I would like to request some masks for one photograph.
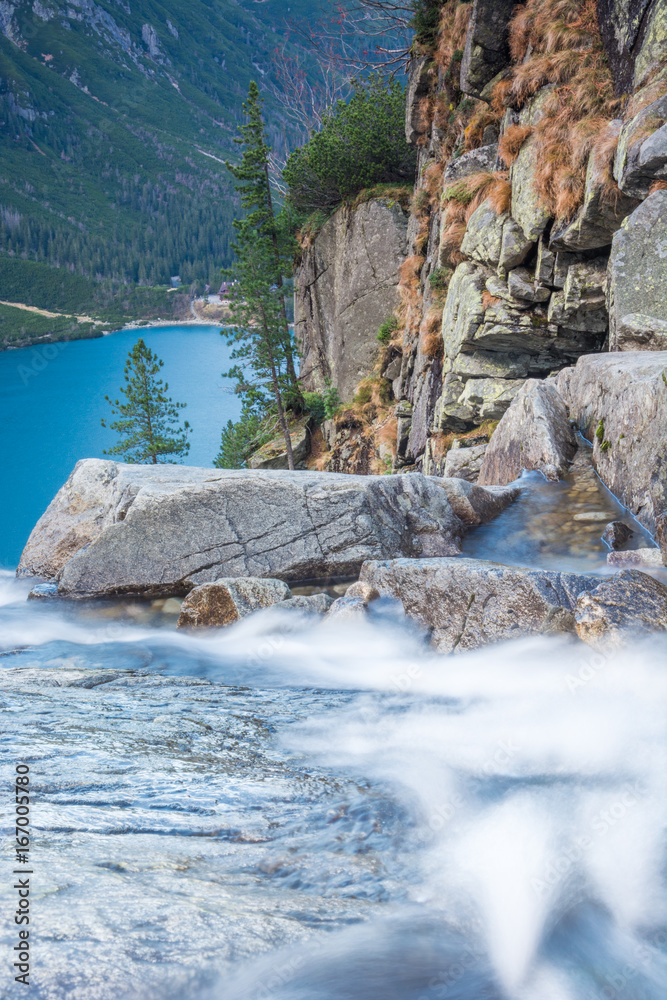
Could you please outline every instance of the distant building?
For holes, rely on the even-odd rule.
[[[172,276],[170,279],[171,287],[175,289],[181,287],[181,280],[180,276]]]

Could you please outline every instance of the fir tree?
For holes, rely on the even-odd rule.
[[[124,370],[125,384],[120,391],[126,396],[124,401],[106,399],[112,407],[112,415],[120,417],[108,426],[120,435],[122,440],[103,454],[121,456],[126,462],[136,464],[144,463],[175,462],[177,457],[185,457],[190,447],[187,437],[190,432],[190,425],[186,420],[182,427],[178,424],[178,411],[187,405],[174,402],[166,395],[169,385],[156,378],[164,364],[145,344],[140,338],[128,355]],[[102,426],[107,427],[106,422],[102,419]]]
[[[245,218],[232,222],[237,234],[237,243],[233,248],[237,253],[256,236],[269,241],[273,260],[267,260],[271,281],[283,294],[283,274],[291,270],[293,249],[291,233],[286,233],[277,223],[274,211],[269,172],[271,149],[266,140],[262,111],[263,102],[256,82],[251,80],[247,101],[243,103],[243,111],[247,122],[239,127],[241,135],[233,141],[244,148],[241,162],[238,166],[227,162],[226,167],[239,183],[234,188],[241,196],[241,206],[245,211]],[[293,394],[300,395],[294,360],[294,346],[282,295],[282,336],[286,367]]]

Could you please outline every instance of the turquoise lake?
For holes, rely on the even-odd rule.
[[[187,464],[211,467],[219,448],[221,427],[230,419],[239,418],[241,401],[233,394],[233,383],[220,374],[229,367],[229,350],[218,326],[169,326],[138,330],[126,330],[98,339],[37,346],[0,353],[0,461],[3,471],[0,498],[0,567],[15,568],[30,530],[80,458],[104,457],[103,451],[114,444],[118,436],[101,426],[101,419],[111,416],[105,394],[117,399],[123,380],[123,369],[128,352],[140,336],[165,363],[161,373],[173,400],[188,404],[182,415],[193,427]]]

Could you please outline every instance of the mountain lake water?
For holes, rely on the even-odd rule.
[[[452,657],[439,656],[393,602],[374,602],[367,621],[331,624],[272,608],[228,628],[194,635],[175,631],[178,603],[164,600],[26,601],[31,581],[16,580],[12,571],[28,532],[78,458],[101,454],[112,440],[99,428],[106,393],[117,393],[127,352],[140,334],[165,361],[164,376],[193,426],[191,464],[211,464],[223,422],[239,413],[237,400],[222,388],[227,351],[216,327],[131,331],[94,341],[69,344],[24,384],[18,371],[33,349],[2,354],[5,569],[0,575],[0,676],[3,857],[7,874],[14,864],[13,785],[17,764],[29,765],[31,785],[30,996],[40,1000],[662,1000],[667,992],[664,840],[667,762],[664,726],[667,691],[664,641],[647,642],[607,657],[566,637],[524,639]],[[465,554],[512,563],[606,573],[601,516],[630,518],[592,473],[584,444],[568,478],[553,485],[534,473],[521,478],[522,497],[495,521],[467,535]],[[16,894],[9,873],[4,881],[0,996],[23,996],[13,978]]]

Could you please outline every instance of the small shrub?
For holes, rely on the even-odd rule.
[[[325,418],[325,401],[322,394],[315,392],[304,392],[302,393],[305,412],[310,415],[316,424],[320,424]]]
[[[359,387],[354,399],[354,403],[358,405],[363,406],[371,402],[373,393],[372,386],[368,384],[366,384]]]
[[[399,328],[399,323],[397,317],[392,315],[379,328],[377,336],[377,340],[384,345],[390,342],[394,334]]]
[[[434,291],[441,293],[447,290],[453,272],[451,268],[440,266],[435,268],[429,276],[429,283]]]
[[[341,404],[339,393],[337,388],[331,384],[330,380],[327,380],[325,390],[322,396],[324,404],[324,414],[326,419],[333,419]]]

